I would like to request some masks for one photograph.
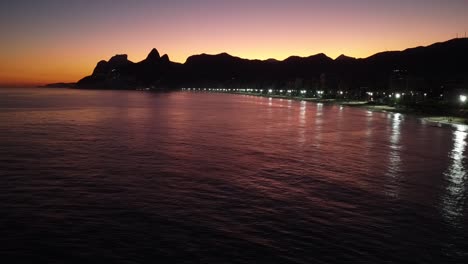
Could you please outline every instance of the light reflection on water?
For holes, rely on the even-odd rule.
[[[456,225],[459,225],[464,213],[467,195],[467,173],[465,152],[467,144],[467,132],[465,126],[460,126],[453,130],[453,150],[449,153],[451,160],[451,162],[447,170],[444,174],[447,182],[445,194],[443,198],[443,212],[445,217],[451,222]]]
[[[366,121],[365,136],[366,136],[364,141],[366,145],[366,155],[370,155],[369,154],[372,150],[372,145],[374,129],[373,124],[373,118],[374,112],[370,111],[367,111],[366,114]]]
[[[402,147],[400,142],[401,132],[401,126],[404,119],[403,115],[398,113],[389,114],[391,123],[391,129],[389,151],[388,158],[389,156],[388,165],[388,170],[385,175],[389,178],[389,182],[387,185],[387,195],[396,198],[399,196],[399,182],[401,175],[400,169],[402,161],[401,158],[401,149]]]
[[[314,136],[315,134],[315,146],[319,148],[321,145],[321,144],[323,133],[322,129],[323,119],[321,118],[323,114],[323,105],[322,103],[318,103],[315,107],[315,116],[314,120],[315,126],[314,124],[315,131]]]
[[[306,116],[307,110],[307,102],[303,101],[300,102],[299,119],[299,135],[298,140],[300,144],[301,148],[306,141],[306,131],[307,123],[306,125],[307,120]]]

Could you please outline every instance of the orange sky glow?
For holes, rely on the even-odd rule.
[[[27,86],[58,82],[74,82],[91,73],[97,62],[103,59],[107,60],[115,54],[127,54],[133,62],[143,60],[152,48],[157,48],[161,54],[168,54],[172,61],[184,63],[188,56],[203,53],[214,54],[226,52],[234,56],[251,59],[284,59],[292,55],[308,56],[323,52],[333,59],[342,54],[354,57],[363,58],[382,51],[403,49],[447,40],[458,36],[462,37],[468,29],[468,1],[462,1],[417,0],[411,1],[370,1],[366,0],[350,1],[339,0],[323,1],[267,1],[259,0],[231,2],[227,1],[201,0],[195,4],[189,1],[136,1],[130,5],[128,1],[97,1],[92,7],[84,0],[65,5],[62,1],[47,0],[43,1],[18,1],[0,4],[0,86]]]

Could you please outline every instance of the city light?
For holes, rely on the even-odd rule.
[[[269,88],[268,93],[272,93],[273,91],[274,90],[270,89]]]
[[[460,95],[459,98],[462,103],[465,103],[467,100],[467,96],[465,95]]]
[[[401,98],[401,94],[400,93],[396,93],[395,96],[396,99],[400,99]]]

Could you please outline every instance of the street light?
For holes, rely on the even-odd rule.
[[[465,95],[460,95],[459,98],[462,103],[465,103],[467,100],[467,96]]]

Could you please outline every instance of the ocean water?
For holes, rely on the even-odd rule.
[[[149,93],[133,91],[101,91],[62,89],[0,89],[0,245],[1,263],[344,263],[468,263],[468,228],[467,129],[463,127],[436,127],[412,116],[395,113],[371,112],[364,109],[240,95],[196,93]]]

